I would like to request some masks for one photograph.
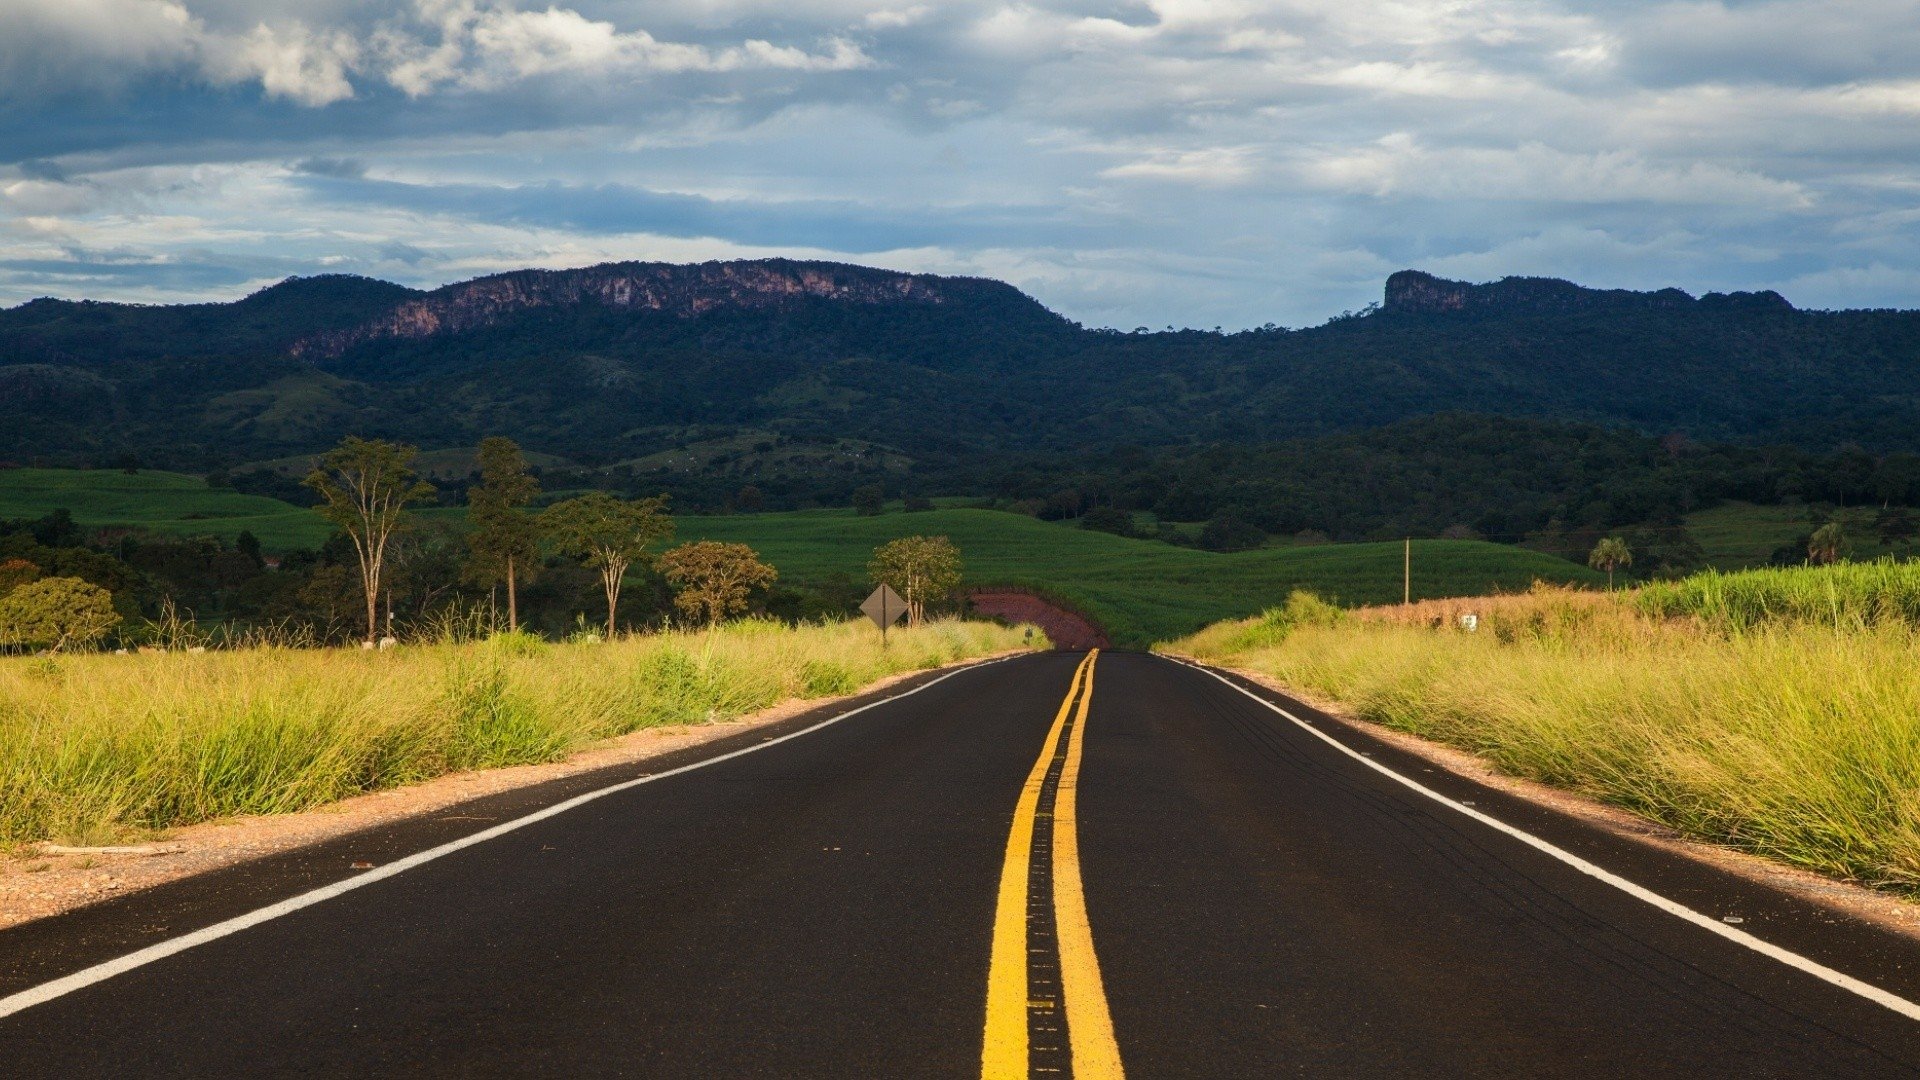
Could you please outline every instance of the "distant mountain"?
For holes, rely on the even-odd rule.
[[[987,280],[913,275],[839,264],[774,259],[685,265],[627,262],[563,271],[527,270],[484,277],[408,298],[376,317],[350,329],[325,331],[296,342],[291,350],[295,356],[336,357],[354,346],[384,339],[418,339],[469,332],[501,324],[519,314],[537,309],[593,306],[616,311],[660,313],[686,319],[719,310],[734,312],[788,310],[812,301],[860,305],[968,303],[986,300],[1029,305],[1041,316],[1045,310],[1006,284]]]
[[[293,279],[235,303],[158,307],[40,299],[0,313],[0,458],[82,462],[132,453],[151,464],[197,469],[314,452],[349,432],[405,438],[428,447],[467,446],[493,432],[586,464],[708,460],[749,478],[758,452],[809,465],[837,484],[873,469],[953,476],[989,459],[1117,448],[1258,443],[1371,428],[1446,412],[1582,421],[1699,438],[1826,448],[1852,440],[1872,450],[1920,449],[1920,312],[1800,312],[1776,294],[1601,291],[1540,277],[1468,285],[1409,270],[1390,277],[1379,309],[1310,329],[1130,334],[1078,327],[1003,282],[779,259],[682,265],[639,263],[495,275],[427,292],[343,275]],[[843,449],[800,454],[799,444]]]
[[[1592,313],[1665,310],[1730,309],[1792,311],[1792,305],[1776,291],[1711,293],[1697,299],[1677,287],[1648,292],[1590,289],[1557,278],[1511,277],[1492,283],[1478,284],[1442,279],[1420,271],[1410,270],[1393,273],[1386,282],[1383,311],[1404,314],[1457,312],[1495,315],[1525,313]]]

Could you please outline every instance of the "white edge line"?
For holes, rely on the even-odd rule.
[[[459,851],[567,812],[600,798],[752,753],[820,730],[847,718],[918,693],[955,676],[1014,658],[1001,657],[957,668],[913,688],[839,714],[808,727],[746,747],[655,774],[650,774],[596,789],[526,815],[406,857],[365,872],[87,968],[0,999],[0,1019],[171,956],[323,902]]]
[[[1586,874],[1650,905],[1737,944],[1914,1020],[1920,1020],[1919,1004],[1776,945],[1692,909],[1611,872],[1526,831],[1510,825],[1440,793],[1361,754],[1284,709],[1201,664],[1161,657],[1205,673],[1280,715],[1356,761],[1437,802],[1524,843]]]

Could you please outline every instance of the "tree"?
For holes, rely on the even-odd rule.
[[[1843,525],[1836,519],[1821,526],[1812,533],[1807,544],[1808,559],[1817,564],[1831,564],[1838,561],[1848,546],[1848,542]]]
[[[665,515],[666,495],[627,502],[603,491],[593,491],[551,506],[541,516],[541,522],[563,551],[599,571],[608,606],[607,633],[610,640],[616,632],[615,617],[624,574],[633,563],[644,559],[652,543],[671,537],[674,523]]]
[[[530,473],[520,447],[511,439],[496,436],[483,439],[477,451],[482,483],[469,488],[470,553],[466,576],[479,585],[505,584],[508,602],[509,631],[518,631],[517,585],[520,580],[530,580],[538,568],[538,523],[524,509],[540,491],[539,483]]]
[[[764,496],[761,490],[755,485],[750,484],[740,487],[733,500],[735,509],[744,513],[753,513],[764,509]]]
[[[1233,512],[1228,511],[1207,521],[1201,529],[1198,539],[1198,546],[1209,551],[1228,552],[1248,550],[1259,547],[1265,540],[1265,532]]]
[[[1105,532],[1124,537],[1136,537],[1138,533],[1132,515],[1125,511],[1109,507],[1090,509],[1080,518],[1079,525],[1080,529]]]
[[[434,489],[415,475],[412,465],[418,451],[412,445],[347,436],[340,445],[322,457],[317,468],[303,482],[319,494],[322,501],[315,510],[351,538],[358,562],[367,618],[367,643],[372,644],[378,637],[377,602],[388,546],[394,535],[406,525],[406,506],[431,499]]]
[[[700,541],[681,545],[665,552],[658,559],[658,568],[676,591],[675,604],[690,617],[703,618],[711,627],[729,615],[745,611],[751,591],[771,585],[778,577],[777,571],[760,560],[754,550],[746,544]]]
[[[17,586],[0,599],[0,642],[28,646],[39,646],[58,651],[69,646],[86,646],[105,636],[120,620],[109,592],[80,579],[68,577],[48,577]]]
[[[1891,547],[1920,535],[1920,521],[1907,507],[1891,507],[1880,510],[1874,520],[1874,528],[1885,546]]]
[[[20,586],[41,578],[41,568],[29,560],[17,558],[0,559],[0,597]]]
[[[1612,591],[1614,574],[1617,568],[1633,565],[1633,554],[1625,541],[1618,537],[1607,537],[1600,540],[1591,551],[1588,561],[1590,568],[1603,569],[1608,573],[1608,590]]]
[[[873,583],[890,585],[907,602],[910,626],[924,622],[926,604],[936,603],[951,594],[960,582],[962,568],[958,550],[946,536],[909,536],[892,541],[877,549],[868,567]]]
[[[861,485],[853,490],[851,502],[860,516],[874,516],[880,514],[884,507],[884,492],[881,486],[877,484]]]
[[[257,569],[264,568],[265,560],[261,543],[255,534],[247,530],[242,530],[235,539],[234,547],[235,551],[246,557]]]

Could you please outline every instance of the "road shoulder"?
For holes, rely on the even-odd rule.
[[[1910,996],[1920,992],[1920,979],[1907,961],[1920,959],[1920,905],[1884,892],[1684,836],[1630,812],[1572,792],[1508,775],[1476,755],[1355,717],[1337,702],[1304,693],[1260,673],[1163,654],[1231,677],[1382,764],[1562,846],[1658,891],[1810,955],[1834,951],[1827,959],[1856,974],[1872,971],[1882,984]]]
[[[317,875],[348,869],[356,862],[382,862],[622,779],[677,766],[795,730],[965,666],[1022,654],[1019,650],[885,678],[854,694],[831,698],[793,699],[747,717],[709,724],[645,729],[593,746],[559,762],[450,774],[417,784],[358,796],[301,813],[225,820],[171,830],[158,839],[119,850],[40,850],[0,859],[0,935],[15,941],[40,924],[82,916],[92,908],[147,906],[143,898],[157,891],[238,892],[260,897],[313,885]],[[162,901],[158,907],[175,911],[175,933],[197,905]],[[9,971],[0,970],[0,985],[10,984]],[[363,857],[335,856],[335,851],[352,851]]]

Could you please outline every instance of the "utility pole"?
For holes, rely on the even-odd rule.
[[[1411,541],[1410,537],[1405,540],[1403,555],[1403,606],[1410,606],[1411,599],[1410,580],[1411,546]]]

